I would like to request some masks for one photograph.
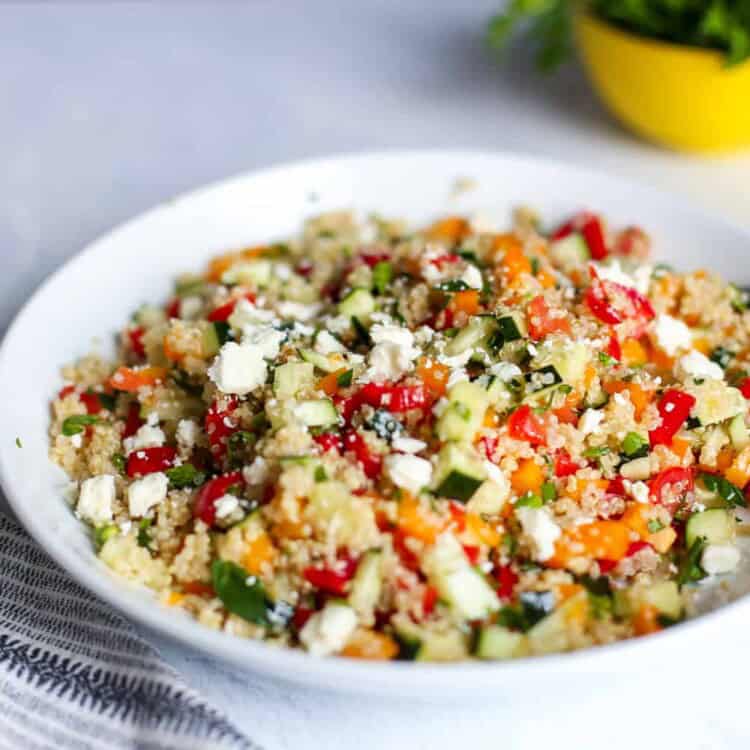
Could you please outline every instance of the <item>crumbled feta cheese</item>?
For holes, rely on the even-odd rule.
[[[112,505],[116,497],[115,476],[104,474],[86,479],[81,486],[77,507],[77,511],[80,517],[93,525],[98,526],[111,521],[113,516]]]
[[[239,501],[237,497],[227,493],[215,501],[214,505],[216,518],[222,519],[231,515],[239,506]]]
[[[706,573],[710,575],[714,575],[731,572],[737,568],[741,557],[738,549],[731,545],[717,544],[707,545],[701,556],[701,566]]]
[[[597,433],[604,418],[604,415],[602,411],[589,408],[583,414],[579,420],[578,424],[578,428],[584,435],[584,436]]]
[[[629,288],[635,288],[636,284],[635,279],[623,270],[618,259],[614,259],[607,264],[592,263],[599,278],[613,282]]]
[[[346,316],[341,315],[337,316],[328,316],[324,321],[326,328],[334,333],[342,334],[348,331],[351,326],[351,319]]]
[[[276,329],[269,325],[259,326],[251,324],[243,327],[242,343],[257,346],[262,352],[264,358],[271,360],[275,359],[279,353],[281,345],[286,338],[286,333]]]
[[[254,325],[275,322],[276,318],[275,314],[271,311],[258,307],[244,298],[240,298],[235,305],[232,313],[228,319],[229,325],[233,328],[242,329],[248,325]]]
[[[678,369],[684,375],[696,378],[709,378],[719,380],[723,380],[724,376],[724,371],[719,365],[711,360],[700,352],[694,350],[678,359]]]
[[[446,383],[446,388],[449,389],[458,383],[461,382],[469,381],[469,376],[467,371],[463,368],[458,368],[453,370],[452,370]]]
[[[321,611],[313,615],[307,622],[300,632],[300,640],[310,654],[317,656],[328,656],[341,650],[350,638],[357,626],[357,615],[351,607],[338,603],[330,602]]]
[[[278,302],[276,306],[278,312],[282,317],[305,321],[310,320],[316,316],[320,310],[321,305],[317,303],[307,305],[290,301]]]
[[[635,281],[635,287],[638,292],[644,295],[648,293],[653,272],[653,266],[649,265],[639,265],[633,272],[633,277]]]
[[[417,494],[422,488],[428,486],[432,479],[432,465],[428,460],[409,454],[391,454],[385,458],[385,468],[388,475],[396,486],[407,490],[413,494]]]
[[[427,447],[426,443],[420,440],[408,437],[398,436],[393,439],[391,443],[392,448],[397,451],[410,454],[417,453],[423,450]]]
[[[158,411],[149,412],[146,418],[146,424],[153,427],[158,426],[160,422],[160,417]]]
[[[273,272],[280,280],[284,281],[288,281],[291,277],[292,273],[292,269],[288,264],[284,263],[275,263],[273,266]]]
[[[515,364],[507,362],[499,362],[489,367],[489,373],[503,382],[507,382],[522,375],[521,369]]]
[[[252,463],[243,468],[243,477],[245,482],[250,485],[259,485],[264,483],[268,476],[268,462],[261,456],[256,456]]]
[[[484,468],[487,475],[488,479],[498,485],[502,485],[507,484],[508,481],[505,475],[499,466],[486,459],[483,463]]]
[[[200,428],[195,421],[188,419],[183,419],[178,422],[176,433],[176,439],[180,448],[185,452],[189,452],[196,444]]]
[[[550,512],[545,508],[519,507],[515,512],[520,522],[524,532],[531,539],[534,556],[537,561],[544,562],[554,555],[554,543],[561,535],[561,529],[554,520]]]
[[[143,517],[150,508],[160,504],[166,499],[169,481],[166,475],[161,472],[155,472],[133,482],[128,486],[128,496],[129,512],[132,517]]]
[[[424,346],[431,342],[435,333],[433,329],[428,326],[422,326],[414,332],[415,345]]]
[[[157,447],[164,445],[165,439],[165,435],[162,429],[151,425],[147,423],[139,428],[135,434],[123,440],[124,451],[128,454],[138,450],[142,450],[146,448]]]
[[[370,331],[370,335],[375,345],[369,355],[369,367],[366,374],[371,380],[380,381],[397,380],[412,369],[413,361],[422,352],[414,346],[414,337],[409,329],[393,325],[374,324]]]
[[[482,289],[484,282],[480,271],[474,264],[469,264],[460,278],[468,286],[473,289]]]
[[[654,331],[659,347],[665,351],[669,356],[674,356],[679,349],[687,349],[691,348],[692,342],[692,335],[690,329],[684,322],[666,314],[661,314],[657,317],[654,328]]]
[[[209,377],[223,393],[245,395],[265,383],[267,375],[267,367],[264,357],[264,352],[260,347],[252,344],[238,344],[234,342],[227,342],[221,349],[208,371]]]
[[[180,299],[179,314],[180,318],[187,320],[191,320],[198,317],[203,307],[203,302],[201,298],[197,296],[188,296]]]
[[[473,348],[468,348],[468,349],[455,356],[448,356],[441,354],[437,356],[438,362],[452,368],[460,368],[467,364],[467,363],[471,358],[473,354]]]
[[[623,485],[626,490],[637,502],[645,504],[650,503],[650,491],[648,485],[643,481],[632,481],[624,480]]]
[[[337,338],[327,331],[324,330],[319,332],[315,340],[314,349],[317,353],[324,355],[345,352],[346,349]]]
[[[80,433],[76,433],[70,437],[70,441],[72,445],[75,449],[80,449],[83,444],[83,435]]]

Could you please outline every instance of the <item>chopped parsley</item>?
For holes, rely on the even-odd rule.
[[[62,434],[66,436],[72,436],[78,434],[83,433],[86,427],[97,423],[101,420],[97,415],[84,414],[82,415],[74,415],[65,419],[62,424]]]

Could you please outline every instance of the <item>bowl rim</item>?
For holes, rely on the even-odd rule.
[[[746,60],[731,67],[727,67],[725,63],[726,53],[718,49],[680,43],[649,36],[623,28],[606,19],[600,17],[589,8],[580,8],[574,15],[577,26],[582,27],[589,26],[598,33],[606,33],[613,37],[617,37],[620,41],[639,45],[642,49],[646,49],[655,54],[679,56],[684,59],[688,58],[693,62],[701,62],[710,63],[714,68],[718,62],[717,74],[731,74],[750,67],[750,59]]]
[[[187,647],[193,647],[211,657],[216,657],[244,671],[264,676],[273,675],[288,682],[370,694],[391,694],[397,678],[411,691],[422,689],[431,694],[449,682],[455,691],[474,692],[516,680],[557,673],[566,674],[583,670],[602,672],[616,665],[627,667],[628,658],[636,648],[640,653],[658,656],[662,642],[685,642],[701,630],[705,632],[741,609],[750,609],[750,595],[742,596],[698,617],[654,634],[570,652],[496,662],[462,661],[448,664],[392,661],[378,662],[339,658],[318,659],[298,649],[283,648],[209,629],[192,618],[176,616],[153,599],[148,607],[124,585],[111,585],[117,580],[106,576],[98,567],[81,565],[63,545],[46,546],[41,522],[23,500],[23,488],[14,480],[10,452],[0,448],[0,483],[14,515],[37,543],[72,579],[112,607],[127,620],[134,621]],[[475,159],[503,160],[573,171],[583,176],[602,177],[627,189],[675,200],[671,194],[627,178],[573,163],[510,150],[432,148],[402,149],[397,148],[343,153],[300,160],[291,160],[217,180],[169,198],[123,222],[88,243],[54,271],[33,292],[13,318],[0,343],[0,377],[13,366],[8,351],[28,312],[54,282],[71,268],[85,263],[100,247],[138,223],[153,218],[164,209],[218,190],[230,189],[245,181],[268,177],[294,169],[320,169],[380,159],[449,159],[457,161]],[[682,196],[681,200],[695,215],[749,237],[747,229],[731,221],[719,218]],[[237,659],[237,650],[244,651],[244,658]],[[405,695],[403,686],[394,693]]]

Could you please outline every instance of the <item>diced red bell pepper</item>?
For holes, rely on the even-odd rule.
[[[422,600],[422,607],[424,615],[427,616],[433,612],[437,603],[439,596],[438,591],[433,587],[429,585],[425,587]]]
[[[651,446],[670,444],[673,438],[688,418],[696,400],[691,394],[675,389],[668,389],[663,394],[657,407],[661,418],[661,424],[649,432],[649,437]]]
[[[471,565],[476,565],[479,560],[480,549],[478,546],[470,545],[463,545],[463,550]]]
[[[409,547],[406,542],[409,537],[402,529],[396,529],[393,533],[393,544],[394,550],[397,554],[402,565],[408,569],[417,572],[420,568],[420,562],[419,558]]]
[[[357,568],[357,563],[356,559],[345,557],[333,568],[319,568],[311,566],[304,569],[303,576],[307,581],[320,590],[335,596],[342,596],[346,594],[349,581],[353,578]]]
[[[626,494],[624,483],[624,478],[619,475],[614,478],[610,480],[607,489],[607,494],[616,495],[622,497],[624,497]]]
[[[348,430],[343,436],[344,450],[352,452],[360,464],[366,476],[371,479],[375,479],[380,475],[382,467],[382,456],[376,453],[372,452],[362,435],[354,430]]]
[[[360,402],[378,408],[384,408],[393,413],[401,413],[411,410],[425,407],[428,402],[427,392],[423,384],[407,385],[399,385],[368,383],[359,391]]]
[[[86,408],[88,414],[98,414],[103,408],[99,397],[95,392],[87,391],[79,395],[79,398]]]
[[[207,315],[207,320],[214,322],[226,322],[233,312],[240,299],[245,299],[253,304],[256,299],[255,295],[251,293],[247,293],[241,297],[230,301],[216,308]]]
[[[499,584],[497,591],[497,595],[502,599],[511,599],[514,588],[519,579],[518,575],[514,572],[510,565],[500,565],[495,568],[494,574]]]
[[[562,317],[553,315],[544,297],[540,295],[531,300],[527,308],[528,331],[531,338],[537,341],[550,334],[557,332],[570,333],[571,329],[569,320],[563,315]]]
[[[582,467],[572,460],[568,452],[564,450],[557,451],[555,458],[555,477],[562,478],[570,476],[576,473]]]
[[[622,360],[622,350],[621,345],[616,335],[613,334],[610,338],[606,353],[618,362]]]
[[[601,574],[605,575],[612,571],[617,565],[619,561],[607,559],[597,559],[597,561],[599,568]]]
[[[159,446],[155,447],[145,448],[134,451],[128,456],[127,463],[127,473],[129,477],[141,476],[166,470],[172,466],[176,456],[175,448],[170,446]]]
[[[213,403],[207,411],[204,421],[211,453],[216,459],[220,459],[226,454],[228,438],[239,429],[239,425],[232,415],[239,403],[236,398],[231,398],[224,410],[219,410],[217,402]]]
[[[616,325],[626,320],[635,320],[644,324],[651,320],[655,317],[655,312],[649,300],[635,289],[606,279],[600,279],[592,266],[590,270],[592,281],[584,296],[586,304],[593,315],[601,321],[609,325]],[[620,299],[620,307],[615,306],[613,299]],[[625,303],[621,303],[624,297]]]
[[[146,354],[143,342],[143,337],[145,333],[145,329],[141,326],[136,328],[128,329],[127,333],[131,348],[137,356],[143,358]]]
[[[165,309],[168,318],[179,318],[181,301],[179,297],[175,297],[168,304]]]
[[[132,437],[144,423],[140,415],[140,404],[136,401],[132,401],[129,406],[125,426],[123,433],[123,438]]]
[[[492,435],[488,436],[482,436],[479,441],[479,447],[488,460],[492,461],[499,441],[499,437]]]
[[[750,377],[746,377],[738,383],[737,387],[742,393],[745,398],[750,400]]]
[[[372,268],[380,262],[389,261],[391,258],[390,254],[382,252],[364,251],[360,253],[360,257],[368,266]]]
[[[197,494],[193,510],[194,517],[200,519],[209,526],[213,526],[216,518],[215,502],[227,494],[228,490],[234,486],[244,486],[244,481],[241,472],[232,472],[212,479],[202,486]]]
[[[508,421],[509,435],[516,440],[524,440],[534,445],[542,445],[546,443],[546,430],[544,422],[539,416],[534,413],[529,405],[525,404],[512,413]]]
[[[316,611],[311,608],[303,606],[298,606],[295,610],[292,619],[292,625],[296,631],[300,631],[314,613]]]
[[[341,453],[343,449],[343,440],[340,434],[331,432],[330,432],[317,435],[313,438],[316,443],[321,446],[323,452],[335,451]]]
[[[447,264],[451,264],[459,262],[462,259],[458,255],[451,253],[447,254],[444,254],[430,260],[429,262],[440,270],[442,270],[443,266]]]
[[[456,533],[462,533],[466,527],[466,512],[464,507],[458,503],[454,502],[450,502],[448,508],[453,524],[454,524]]]
[[[625,558],[629,557],[637,553],[646,548],[651,548],[650,543],[640,540],[631,543],[626,551]]]
[[[692,470],[688,468],[678,467],[672,467],[661,472],[653,479],[649,482],[650,499],[655,503],[665,506],[671,513],[675,512],[681,503],[684,495],[694,489],[694,478]],[[667,499],[664,492],[675,485],[679,485],[682,491],[676,499]]]
[[[581,212],[559,227],[551,236],[551,240],[559,240],[575,232],[582,234],[587,245],[592,259],[599,260],[606,258],[609,253],[606,243],[602,222],[597,216],[588,212]]]
[[[310,276],[314,268],[313,264],[309,259],[304,259],[299,261],[295,268],[295,272],[301,276],[306,278]]]
[[[646,258],[649,254],[651,246],[651,240],[647,233],[639,227],[627,227],[617,236],[615,247],[615,252],[621,255],[630,256],[641,259]]]

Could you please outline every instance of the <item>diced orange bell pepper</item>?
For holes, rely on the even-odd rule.
[[[648,360],[648,354],[644,346],[637,339],[629,338],[621,343],[622,363],[630,367],[645,365]]]
[[[263,532],[252,539],[245,552],[242,559],[242,567],[250,573],[254,575],[259,575],[266,564],[272,563],[277,553],[276,549],[267,533]]]
[[[539,493],[544,482],[544,470],[533,459],[529,458],[520,460],[518,468],[511,474],[511,484],[515,492],[520,495],[530,492],[537,494]]]
[[[583,587],[579,584],[575,583],[560,583],[555,588],[558,602],[561,603],[582,591]]]
[[[741,450],[734,459],[731,465],[724,472],[726,479],[733,484],[741,488],[750,483],[750,446]]]
[[[617,381],[604,383],[603,387],[606,392],[611,395],[625,391],[629,392],[630,400],[634,407],[634,412],[636,419],[640,419],[643,412],[651,402],[652,394],[642,388],[639,384],[631,382]]]
[[[150,366],[138,368],[119,367],[109,379],[108,384],[117,391],[135,392],[143,387],[152,386],[164,381],[167,375],[167,369],[162,367]]]
[[[167,601],[167,606],[177,606],[181,604],[185,597],[185,595],[179,592],[172,591],[168,594]]]
[[[469,316],[478,314],[480,307],[479,300],[480,298],[479,291],[474,289],[460,291],[454,294],[449,306],[455,313],[462,312]]]
[[[712,348],[710,342],[703,337],[693,339],[693,348],[706,356],[710,354]]]
[[[388,635],[367,629],[357,629],[339,654],[348,658],[372,660],[393,660],[399,652],[398,644]]]
[[[609,484],[608,480],[604,479],[597,479],[577,478],[573,489],[566,489],[565,494],[579,502],[589,487],[596,487],[605,492]]]
[[[438,397],[445,394],[450,373],[450,367],[441,363],[427,359],[422,359],[419,363],[416,372],[417,376],[421,378],[426,388],[433,394]]]
[[[429,509],[425,507],[415,498],[406,494],[399,503],[397,518],[397,526],[407,535],[419,539],[428,544],[432,544],[445,527],[445,522]]]
[[[537,274],[536,278],[544,289],[555,288],[557,282],[555,276],[551,272],[546,269],[541,269]]]
[[[606,520],[598,520],[591,523],[566,529],[555,544],[555,554],[546,563],[552,567],[565,567],[570,560],[577,557],[581,557],[619,561],[625,556],[630,545],[630,530],[626,524],[620,521]]]
[[[342,368],[324,376],[318,381],[317,388],[325,392],[327,396],[332,396],[337,393],[339,388],[338,383],[338,378],[346,372],[346,368]]]
[[[436,222],[427,229],[425,233],[430,239],[447,241],[452,243],[456,243],[470,232],[469,222],[465,219],[457,216],[447,217]]]
[[[495,409],[489,408],[485,413],[483,420],[483,426],[490,428],[495,428],[499,426],[500,422],[500,418]]]
[[[682,460],[691,449],[691,443],[687,440],[676,437],[673,438],[670,446],[670,450]]]
[[[505,254],[509,252],[516,253],[522,253],[523,247],[520,238],[513,233],[501,233],[493,236],[492,241],[492,253],[493,257]],[[529,263],[529,271],[531,267]]]
[[[469,512],[465,515],[466,528],[476,541],[491,547],[497,547],[500,543],[502,537],[499,531],[486,521],[478,514]]]
[[[633,626],[635,633],[639,636],[657,632],[662,629],[658,620],[659,612],[653,605],[644,604],[640,608],[633,619]]]
[[[532,270],[532,266],[528,257],[524,254],[520,243],[516,245],[511,245],[505,250],[505,254],[500,261],[500,264],[509,279],[515,279],[524,274],[531,274]]]
[[[645,539],[649,534],[648,523],[648,519],[647,515],[649,510],[649,506],[639,503],[633,503],[627,507],[621,519],[626,526],[637,534],[641,539]]]

